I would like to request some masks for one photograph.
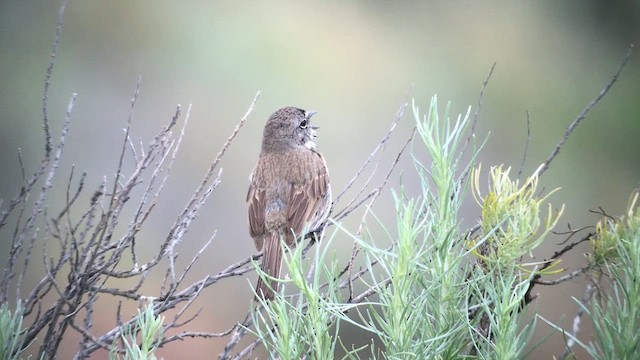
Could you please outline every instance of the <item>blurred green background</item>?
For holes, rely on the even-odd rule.
[[[484,104],[476,132],[481,139],[491,133],[480,159],[486,171],[490,165],[504,164],[519,168],[526,137],[525,110],[531,113],[531,141],[524,174],[532,172],[548,155],[568,125],[609,80],[619,64],[629,44],[640,40],[640,1],[437,2],[409,1],[277,1],[224,2],[204,1],[71,1],[65,15],[64,27],[50,93],[50,113],[54,135],[59,132],[71,93],[79,93],[68,143],[56,185],[63,190],[71,164],[87,172],[89,194],[106,177],[112,181],[132,95],[139,75],[144,79],[134,118],[133,137],[147,144],[172,115],[177,104],[193,105],[187,136],[166,191],[141,240],[148,255],[152,254],[240,117],[244,114],[257,90],[263,91],[257,108],[223,160],[224,181],[200,215],[181,251],[185,262],[217,229],[214,244],[193,270],[192,279],[212,274],[256,251],[248,235],[245,202],[248,175],[256,161],[264,119],[279,107],[290,105],[318,111],[314,121],[321,126],[318,144],[328,161],[334,191],[340,190],[381,138],[413,82],[411,96],[426,110],[430,97],[437,92],[442,107],[450,99],[454,115],[476,104],[482,82],[494,61],[498,64],[484,96]],[[598,218],[587,210],[601,207],[611,214],[621,214],[640,176],[640,48],[636,51],[617,84],[577,129],[541,182],[548,189],[563,188],[550,199],[555,205],[568,204],[559,229],[593,224]],[[44,77],[55,31],[59,1],[4,1],[0,2],[0,162],[0,198],[11,199],[22,184],[16,150],[21,147],[28,173],[33,173],[44,150],[41,101]],[[199,305],[204,313],[188,327],[192,330],[221,332],[246,315],[252,293],[247,278],[233,278],[206,290]],[[568,325],[577,308],[569,296],[580,296],[584,283],[578,280],[570,285],[537,289],[541,295],[536,306],[546,318]],[[159,353],[167,359],[183,357],[187,348],[192,359],[213,358],[227,340],[190,340],[172,344]],[[548,358],[562,353],[562,337],[557,335],[535,352],[532,358]],[[389,160],[409,134],[413,119],[406,114],[390,146]],[[96,334],[114,325],[113,303],[107,302],[96,318]],[[385,192],[375,211],[385,221],[393,221],[389,194]],[[334,246],[347,259],[353,242],[340,234]],[[537,254],[540,259],[549,256],[563,237],[556,237]],[[568,268],[582,263],[585,248],[563,263]],[[70,358],[77,350],[72,336],[59,358]],[[470,225],[477,219],[477,209],[471,201],[464,217]],[[358,344],[368,343],[368,334],[344,333]],[[409,179],[411,166],[407,158],[400,164]],[[545,324],[538,324],[538,336],[551,332]],[[389,185],[398,188],[400,172],[396,172]],[[8,233],[2,233],[1,251],[7,248]],[[591,339],[588,326],[580,333],[582,339]],[[360,216],[356,214],[347,226],[356,226]],[[63,193],[51,197],[53,209]],[[161,274],[149,281],[156,287]],[[105,352],[95,354],[95,359],[106,358]]]

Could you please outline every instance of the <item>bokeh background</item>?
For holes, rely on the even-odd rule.
[[[171,117],[177,104],[193,104],[187,135],[166,191],[141,240],[145,252],[151,255],[257,91],[262,90],[256,109],[223,160],[224,181],[200,215],[181,251],[187,259],[217,230],[214,243],[193,271],[193,279],[215,272],[255,251],[247,231],[245,201],[247,178],[257,157],[264,119],[277,108],[288,105],[319,111],[314,120],[321,126],[318,143],[329,164],[334,189],[340,190],[382,137],[411,86],[410,96],[425,110],[432,95],[437,93],[442,107],[451,99],[453,115],[475,106],[482,81],[495,61],[497,65],[486,92],[476,135],[489,140],[479,159],[485,166],[504,164],[519,168],[526,137],[525,110],[531,113],[531,141],[524,173],[531,173],[548,155],[568,125],[609,80],[622,59],[627,47],[640,39],[640,1],[586,1],[490,2],[376,1],[262,1],[240,2],[190,1],[71,1],[67,10],[50,93],[50,113],[54,134],[59,132],[71,93],[79,93],[68,144],[56,185],[63,190],[71,164],[88,172],[88,188],[95,189],[105,176],[112,182],[129,105],[138,77],[142,75],[142,89],[134,115],[133,136],[146,143]],[[640,61],[638,48],[617,84],[575,132],[541,182],[548,189],[563,188],[551,198],[554,205],[567,204],[560,228],[592,225],[599,218],[587,211],[601,207],[611,214],[621,214],[640,177]],[[16,149],[21,148],[28,173],[35,169],[44,151],[41,102],[44,76],[55,31],[59,1],[1,1],[0,10],[0,198],[12,198],[22,184]],[[245,316],[252,293],[247,278],[234,278],[207,289],[198,305],[204,309],[190,329],[217,332],[225,330]],[[537,307],[546,318],[568,325],[577,308],[570,296],[580,296],[585,283],[577,281],[565,286],[541,289]],[[159,352],[164,358],[213,358],[221,349],[227,339],[177,342]],[[410,132],[413,120],[408,113],[401,122],[389,149],[388,161]],[[549,358],[562,352],[563,337],[555,335],[530,357]],[[96,332],[113,327],[113,308],[108,302],[96,317]],[[374,211],[388,224],[394,224],[389,192],[384,194]],[[333,247],[347,259],[352,242],[339,233]],[[541,259],[551,254],[563,237],[554,237],[537,254]],[[343,335],[360,344],[368,343],[369,335],[348,331]],[[70,358],[76,351],[72,336],[59,358]],[[568,267],[580,265],[585,247],[564,263]],[[472,201],[464,215],[471,225],[478,215]],[[400,166],[411,185],[411,165],[406,157]],[[552,331],[540,322],[536,336],[544,336]],[[51,207],[61,206],[62,194],[51,196]],[[0,250],[7,249],[8,233],[1,233]],[[399,175],[396,171],[389,186],[399,188]],[[591,339],[589,326],[580,333],[583,340]],[[344,225],[355,226],[360,215]],[[106,358],[106,353],[96,353],[94,359]],[[161,274],[149,281],[157,285]]]

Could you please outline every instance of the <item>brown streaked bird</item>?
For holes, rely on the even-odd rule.
[[[280,241],[285,241],[288,247],[293,247],[303,231],[315,231],[327,218],[331,203],[331,193],[327,168],[324,158],[316,149],[316,126],[310,125],[310,119],[316,113],[293,107],[285,107],[274,112],[267,121],[264,128],[261,150],[257,164],[250,177],[250,184],[247,196],[250,234],[258,250],[263,252],[261,269],[271,277],[279,278],[282,258]],[[259,278],[256,288],[257,295],[265,299],[273,299],[274,291],[278,291],[278,282],[270,281],[268,285]]]

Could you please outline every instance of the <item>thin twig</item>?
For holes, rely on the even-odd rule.
[[[475,133],[475,129],[483,104],[484,92],[487,86],[497,64],[495,61],[492,65],[488,74],[485,78],[482,84],[478,98],[477,106],[472,119],[471,124],[470,131],[465,144],[462,149],[461,153],[461,157],[465,152],[471,140]]]
[[[43,113],[43,126],[45,134],[45,158],[49,159],[52,149],[52,143],[49,120],[48,113],[48,104],[50,83],[61,37],[61,31],[62,33],[64,15],[68,1],[63,0],[59,9],[58,20],[54,40],[52,46],[52,52],[45,76],[43,96],[43,105],[42,109]]]
[[[566,359],[573,353],[571,349],[575,343],[574,337],[575,339],[580,329],[581,318],[584,314],[587,305],[591,299],[596,289],[597,288],[590,283],[588,283],[581,299],[582,307],[581,305],[573,320],[572,329],[570,332],[571,336],[566,343],[566,348],[560,359]]]
[[[520,179],[522,174],[527,157],[528,153],[528,150],[531,138],[530,123],[530,114],[528,110],[526,110],[526,117],[527,135],[524,149],[523,153],[523,157],[520,166],[518,173],[517,178]]]
[[[475,129],[482,107],[484,99],[484,92],[490,80],[495,68],[497,63],[494,62],[488,74],[484,80],[478,97],[478,102],[473,117],[471,121],[471,126],[465,144],[462,148],[458,157],[458,160],[462,159],[472,139],[475,135]],[[452,197],[458,189],[462,188],[468,176],[472,166],[467,166],[460,177],[455,191]]]
[[[13,272],[16,261],[29,231],[32,229],[37,218],[43,210],[48,190],[53,186],[53,179],[57,171],[66,141],[66,137],[70,126],[71,114],[77,98],[77,94],[73,94],[68,105],[64,124],[61,133],[59,143],[51,163],[50,168],[38,198],[34,204],[33,209],[31,214],[25,223],[17,239],[14,239],[12,246],[9,253],[10,254],[8,262],[4,270],[2,280],[0,283],[0,289],[2,289],[2,302],[6,302],[8,294],[6,290],[15,273]]]
[[[235,326],[233,333],[230,340],[225,346],[224,350],[218,355],[218,360],[225,360],[229,359],[229,355],[238,342],[243,338],[246,333],[248,328],[252,323],[251,312],[248,312],[244,320],[240,323]],[[252,349],[256,346],[262,342],[257,339],[257,343]]]
[[[375,190],[370,202],[367,204],[365,212],[362,217],[357,231],[355,237],[360,238],[364,226],[365,220],[371,209],[381,192],[381,191],[387,183],[390,176],[401,157],[404,152],[413,139],[417,131],[415,126],[411,134],[397,155],[382,184]],[[352,279],[352,271],[359,248],[356,241],[354,241],[351,255],[348,266],[348,273],[347,278]],[[349,287],[349,301],[353,300],[353,286],[351,279],[348,283]]]
[[[633,52],[634,45],[632,43],[628,48],[623,60],[619,67],[612,77],[609,82],[599,93],[582,111],[569,125],[566,130],[564,135],[556,145],[547,159],[543,164],[539,172],[540,177],[549,167],[551,163],[559,153],[562,147],[575,129],[580,123],[603,97],[607,94],[610,89],[617,80],[622,71],[630,59]]]
[[[580,244],[584,242],[589,240],[593,234],[588,234],[581,239],[567,245],[561,249],[556,251],[550,258],[550,260],[544,260],[544,264],[531,279],[529,287],[526,292],[523,300],[526,305],[535,299],[535,296],[532,294],[534,287],[538,282],[542,276],[541,273],[552,265],[556,263],[554,260],[560,259],[563,255],[567,253]],[[585,272],[581,271],[579,274],[575,274],[573,277],[577,276]]]
[[[592,266],[588,265],[575,270],[568,274],[556,279],[552,280],[539,280],[539,279],[534,281],[535,284],[544,285],[557,285],[564,282],[571,280],[579,276],[593,268]]]
[[[365,168],[369,165],[376,155],[381,149],[384,150],[389,139],[406,110],[408,103],[408,98],[412,90],[413,85],[411,85],[406,95],[403,103],[396,113],[389,129],[380,142],[376,146],[369,156],[354,175],[336,197],[333,204],[337,204],[343,195],[352,187],[355,182],[362,174]],[[366,188],[366,186],[363,186],[359,193],[345,207],[345,209],[352,205]],[[337,214],[338,217],[343,210]]]

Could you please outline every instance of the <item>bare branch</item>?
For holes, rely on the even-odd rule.
[[[225,360],[229,359],[230,354],[233,349],[242,338],[247,332],[248,327],[252,324],[251,312],[248,312],[243,322],[236,325],[230,340],[226,345],[223,351],[218,355],[218,360]],[[252,350],[262,342],[256,339],[249,347],[252,348],[248,351],[246,347],[245,349],[249,355]],[[233,358],[236,359],[240,359],[239,355]]]
[[[528,110],[525,112],[526,114],[527,136],[523,153],[523,157],[520,166],[518,173],[517,178],[520,179],[522,174],[527,157],[529,144],[530,144],[531,137],[530,124],[530,115]]]
[[[355,174],[339,193],[333,203],[335,206],[344,194],[352,187],[354,183],[362,174],[364,170],[373,160],[380,149],[383,153],[385,151],[388,140],[405,112],[408,105],[408,98],[412,90],[413,84],[409,89],[403,103],[400,107],[395,116],[389,129],[380,142],[376,146],[372,152]],[[345,207],[345,209],[352,205],[366,188],[377,168],[379,164],[379,160],[378,160],[369,178],[359,192]],[[336,217],[340,216],[340,214],[344,209],[337,214]]]
[[[630,59],[633,52],[634,45],[632,43],[628,48],[624,58],[618,69],[614,74],[608,83],[599,93],[568,126],[564,135],[556,145],[547,159],[543,164],[539,172],[540,177],[546,171],[572,133],[582,120],[585,119],[588,114],[595,105],[605,96],[616,81],[624,68]]]
[[[52,148],[52,143],[48,113],[48,103],[50,82],[58,50],[58,47],[60,42],[64,15],[68,0],[63,0],[59,10],[57,27],[56,28],[56,32],[52,46],[52,51],[49,64],[46,71],[45,78],[43,96],[43,105],[42,109],[43,113],[43,126],[45,134],[45,159],[49,159]]]
[[[484,92],[494,71],[495,67],[497,63],[494,62],[487,76],[484,80],[482,85],[480,91],[478,98],[478,102],[471,123],[471,127],[465,143],[456,162],[462,159],[472,139],[475,135],[475,129],[483,103]],[[472,166],[468,166],[464,171],[460,177],[458,182],[457,187],[452,196],[462,187],[468,176]]]
[[[569,333],[572,335],[566,343],[566,348],[560,359],[567,359],[572,353],[571,349],[575,343],[574,337],[575,339],[580,329],[581,318],[584,314],[586,306],[590,301],[596,289],[590,282],[586,287],[581,300],[580,300],[583,306],[580,307],[573,320],[572,329]]]
[[[479,93],[477,105],[471,122],[471,126],[470,131],[465,144],[461,152],[461,157],[465,152],[471,140],[475,133],[475,129],[483,104],[484,92],[494,71],[497,64],[495,61],[492,65],[488,74],[484,80]],[[466,176],[461,177],[465,178]]]
[[[61,133],[59,143],[48,173],[39,196],[35,203],[31,214],[24,225],[17,239],[15,237],[10,249],[8,262],[4,269],[2,280],[0,283],[0,288],[2,291],[2,303],[7,301],[9,283],[14,275],[14,267],[28,233],[33,229],[36,218],[41,212],[43,208],[48,190],[52,187],[53,179],[57,171],[65,143],[71,119],[71,114],[78,94],[73,94],[68,106],[64,124]]]

